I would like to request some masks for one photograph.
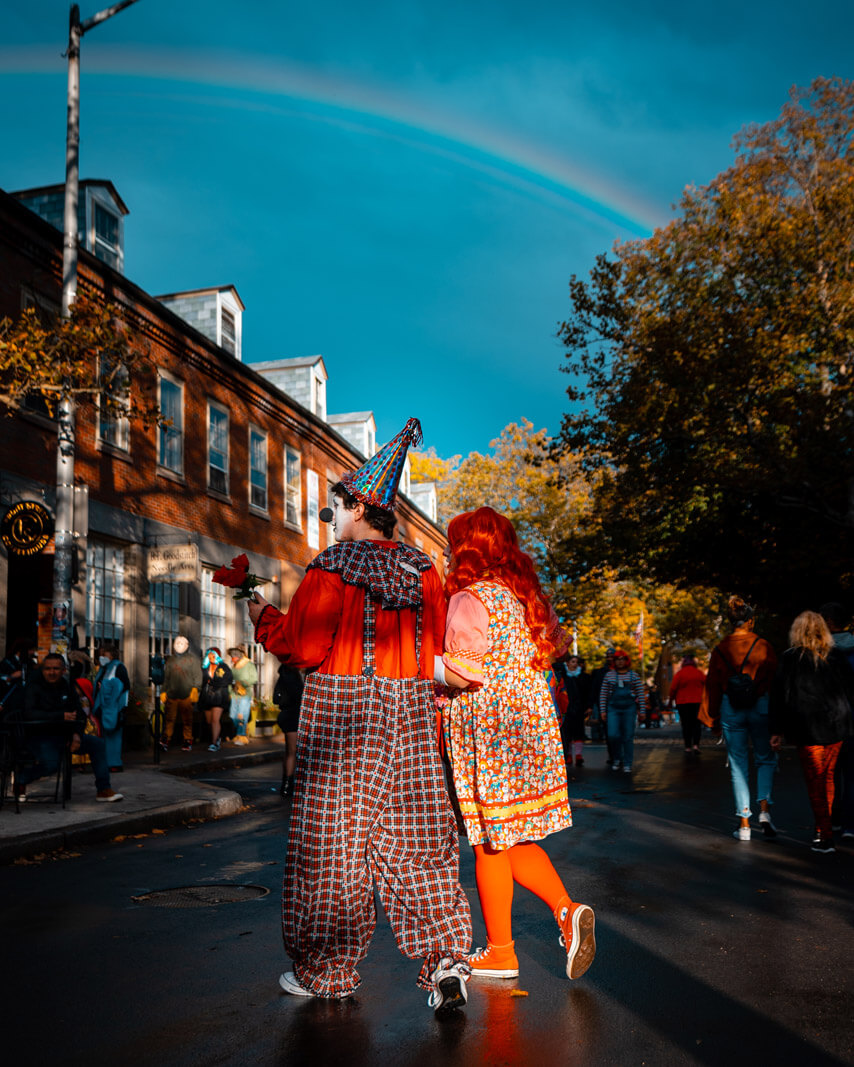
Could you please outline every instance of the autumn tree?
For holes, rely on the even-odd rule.
[[[136,418],[149,423],[157,418],[156,371],[146,349],[132,341],[119,311],[116,307],[80,293],[72,306],[69,317],[64,319],[34,307],[26,308],[17,320],[0,319],[0,407],[5,415],[13,415],[26,403],[40,401],[47,413],[54,416],[60,399],[69,399],[78,407],[97,406],[102,419]]]
[[[647,239],[616,245],[612,254],[599,256],[587,280],[570,279],[571,315],[559,330],[567,351],[571,408],[562,428],[562,445],[597,478],[592,487],[602,535],[585,546],[588,564],[608,564],[646,579],[733,588],[788,613],[854,584],[851,547],[854,524],[854,399],[852,393],[854,322],[854,82],[818,79],[806,90],[794,90],[777,121],[743,130],[735,140],[736,162],[706,187],[686,189],[677,218]]]
[[[531,421],[523,419],[518,423],[510,423],[490,445],[490,451],[484,454],[474,451],[463,459],[441,460],[435,456],[416,456],[413,461],[413,479],[436,480],[440,522],[446,524],[456,514],[487,505],[507,516],[513,523],[523,549],[534,557],[546,582],[558,579],[560,567],[555,552],[556,545],[568,543],[570,532],[577,527],[586,508],[588,493],[586,483],[578,478],[577,464],[569,453],[558,457],[552,450],[552,442],[545,429],[535,431]],[[433,478],[422,478],[425,472],[433,474]]]

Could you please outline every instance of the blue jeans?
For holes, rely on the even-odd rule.
[[[62,740],[47,737],[36,740],[28,741],[28,746],[36,761],[35,766],[24,769],[20,784],[24,785],[39,778],[51,776],[57,772],[60,760],[63,756],[64,748]],[[109,764],[107,760],[105,741],[92,734],[81,734],[78,752],[89,756],[93,768],[96,789],[100,791],[110,788]]]
[[[749,741],[752,741],[757,777],[757,801],[766,800],[770,806],[773,778],[778,759],[771,748],[768,721],[768,695],[761,696],[753,708],[746,710],[736,710],[731,707],[728,699],[724,694],[721,705],[721,723],[728,754],[732,783],[736,805],[736,816],[748,818],[751,814],[748,776],[749,768]]]
[[[632,766],[635,726],[637,718],[637,706],[631,708],[615,710],[609,708],[607,712],[607,739],[610,758],[615,761],[623,761],[624,766]]]
[[[246,727],[250,717],[252,694],[248,693],[242,696],[235,695],[231,697],[230,715],[235,723],[238,736],[246,736]]]

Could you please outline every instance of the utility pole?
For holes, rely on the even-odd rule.
[[[73,400],[67,395],[61,397],[58,407],[55,539],[52,627],[52,647],[63,653],[69,647],[73,624],[71,591],[72,555],[74,548],[74,485],[75,415]],[[69,22],[66,163],[63,240],[62,291],[62,316],[67,319],[76,295],[77,286],[79,169],[80,40],[86,32],[130,5],[137,0],[123,0],[81,23],[78,4],[71,5]]]

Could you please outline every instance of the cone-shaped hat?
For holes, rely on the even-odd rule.
[[[420,421],[415,418],[410,418],[403,429],[390,441],[381,447],[371,459],[355,472],[342,476],[341,483],[357,500],[390,511],[394,509],[397,491],[409,446],[417,446],[422,440]]]

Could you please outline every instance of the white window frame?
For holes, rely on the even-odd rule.
[[[114,418],[110,418],[102,413],[101,408],[103,392],[98,395],[97,402],[96,437],[99,446],[104,446],[124,452],[130,452],[130,423],[127,415],[120,415]],[[116,427],[116,440],[104,435],[103,427],[106,423]],[[130,398],[129,395],[123,408],[126,412],[129,408]],[[128,376],[127,368],[123,367],[119,373]]]
[[[113,543],[90,540],[87,547],[86,628],[87,645],[94,649],[104,641],[116,642],[119,647],[123,647],[125,634],[124,619],[125,593],[125,581],[127,570],[127,561],[124,547]]]
[[[269,445],[267,433],[257,426],[250,423],[248,437],[249,478],[248,482],[249,504],[255,510],[267,513],[269,504],[269,473],[268,450]],[[257,435],[263,442],[264,454],[264,505],[259,504],[253,501],[253,491],[255,487],[253,481],[253,474],[255,470],[253,466],[253,435]]]
[[[117,270],[122,271],[122,220],[120,215],[96,196],[92,196],[90,201],[91,207],[91,245],[93,252],[98,259]],[[111,242],[98,235],[97,218],[99,209],[106,216],[115,222],[115,242]]]
[[[306,473],[306,541],[310,548],[319,549],[320,545],[319,498],[319,481],[317,472],[307,468]]]
[[[184,407],[184,383],[164,370],[158,370],[158,403],[162,413],[163,409],[163,382],[179,390],[181,424],[179,428],[158,426],[158,451],[157,460],[159,468],[183,477],[184,469]],[[176,434],[180,443],[180,452],[179,467],[174,467],[165,462],[169,441],[169,434]]]
[[[218,403],[209,399],[207,406],[207,488],[223,495],[229,495],[230,475],[230,419],[228,410]],[[224,475],[225,489],[212,485],[211,470],[214,465],[211,458],[213,443],[211,433],[212,421],[211,417],[212,411],[225,419],[224,459],[225,465],[222,471]]]
[[[214,570],[203,566],[201,584],[202,603],[201,608],[201,629],[202,655],[211,647],[218,647],[222,655],[226,655],[227,588],[212,581]]]
[[[297,450],[285,445],[284,456],[284,513],[285,523],[302,529],[302,501],[301,480],[302,472],[301,455]],[[295,479],[289,478],[289,461],[295,461]],[[295,516],[291,519],[291,510]]]

